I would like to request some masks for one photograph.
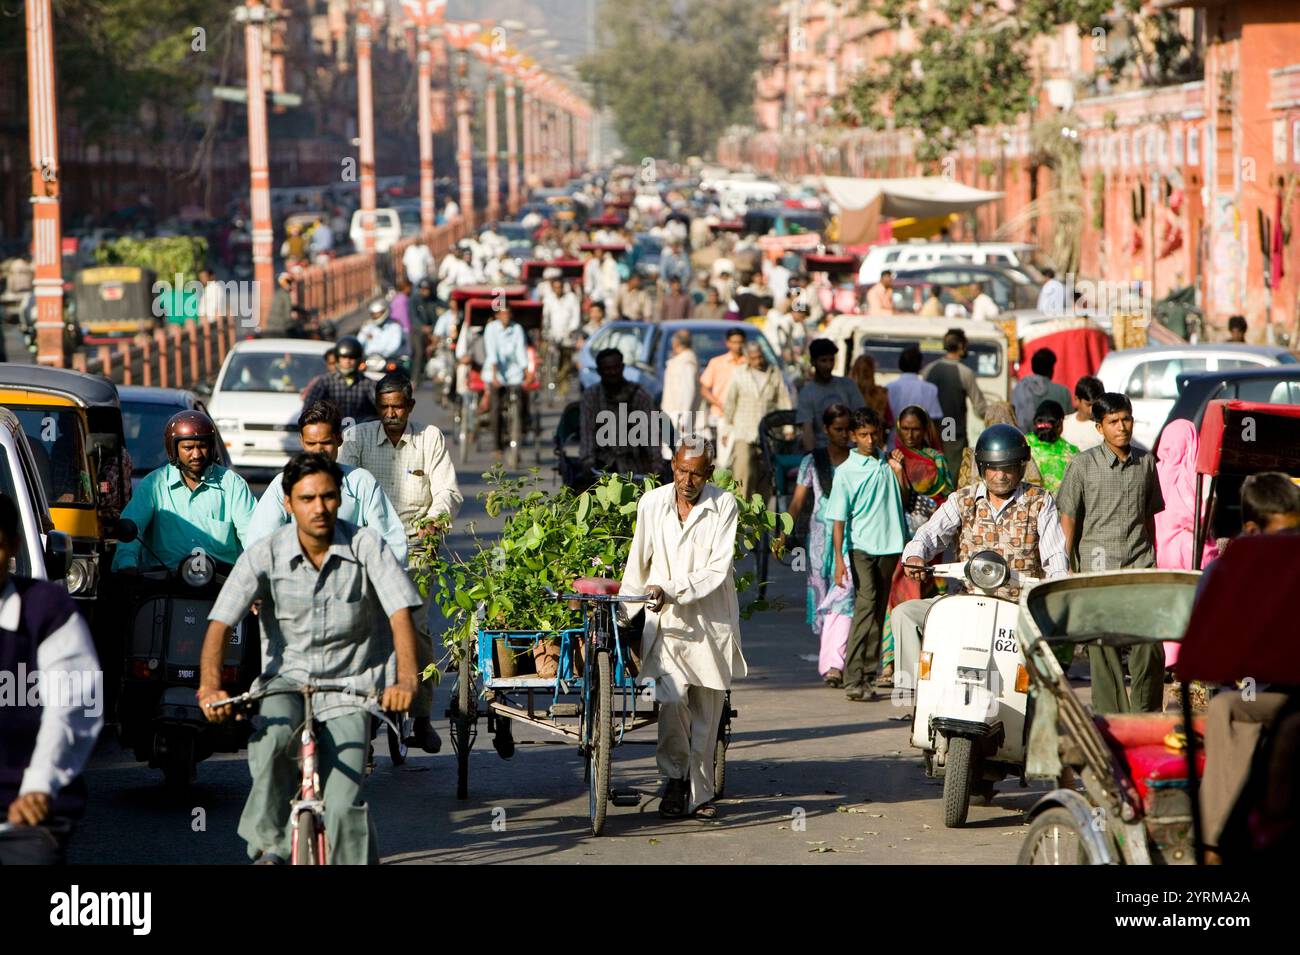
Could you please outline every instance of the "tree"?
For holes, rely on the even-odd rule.
[[[911,24],[918,34],[916,48],[888,56],[851,86],[839,105],[843,119],[879,128],[890,126],[915,129],[922,134],[916,149],[917,159],[931,162],[949,153],[976,128],[1012,122],[1020,115],[1032,111],[1033,72],[1030,61],[1032,41],[1066,22],[1075,24],[1082,35],[1103,26],[1115,0],[1021,0],[1010,13],[991,0],[861,0],[861,8],[884,17],[895,30]],[[1119,0],[1123,6],[1136,10],[1140,0]]]
[[[622,0],[603,0],[598,18],[599,51],[580,63],[581,76],[594,87],[596,104],[612,109],[620,138],[633,155],[670,157],[706,153],[727,127],[750,118],[759,45],[771,25],[772,5],[761,0],[674,0],[653,4],[629,4]]]

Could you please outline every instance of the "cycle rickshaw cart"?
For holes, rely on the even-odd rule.
[[[524,411],[523,391],[528,390],[535,396],[540,389],[540,379],[535,378],[533,386],[507,386],[505,414],[508,442],[505,449],[506,467],[518,468],[525,433],[531,433],[538,465],[541,463],[541,415],[536,398],[530,401],[528,415]],[[536,356],[535,342],[540,336],[542,317],[542,303],[527,298],[471,298],[464,303],[463,309],[470,334],[482,335],[501,305],[508,305],[512,320],[523,328],[528,339],[535,364]],[[488,387],[479,370],[471,368],[459,423],[458,437],[461,463],[465,463],[470,443],[476,444],[482,425],[478,418],[478,403]],[[495,425],[490,419],[486,424],[490,430]]]
[[[459,407],[456,414],[456,426],[459,464],[467,463],[470,442],[476,442],[479,427],[478,416],[478,403],[484,390],[479,368],[471,366],[469,374],[464,378],[457,377],[457,391],[459,395]],[[469,301],[486,300],[490,308],[493,303],[527,300],[528,290],[526,286],[517,284],[502,286],[476,284],[459,286],[451,290],[449,299],[459,310],[460,328],[458,334],[476,334],[475,327],[472,323],[467,323]],[[481,334],[485,321],[477,324],[477,334]]]
[[[1019,858],[1023,864],[1190,864],[1201,859],[1204,849],[1199,788],[1205,764],[1205,719],[1194,711],[1190,681],[1197,680],[1226,684],[1245,677],[1286,685],[1291,701],[1274,726],[1271,747],[1257,749],[1250,777],[1234,815],[1249,834],[1250,851],[1265,851],[1300,829],[1294,822],[1300,791],[1294,784],[1295,757],[1278,760],[1278,753],[1295,752],[1300,723],[1295,687],[1300,686],[1300,656],[1292,641],[1278,638],[1294,630],[1293,594],[1300,585],[1300,541],[1289,535],[1235,539],[1203,579],[1197,570],[1128,570],[1078,575],[1040,583],[1024,592],[1017,632],[1034,698],[1026,773],[1051,778],[1067,766],[1082,780],[1083,792],[1065,786],[1047,794],[1030,810],[1030,829]],[[1201,425],[1195,514],[1197,561],[1206,535],[1240,531],[1239,488],[1247,474],[1274,470],[1300,477],[1300,407],[1220,400],[1209,404]],[[1181,712],[1097,714],[1077,696],[1052,649],[1057,646],[1085,644],[1123,648],[1151,642],[1178,642]],[[1209,477],[1209,500],[1202,506],[1201,489]]]
[[[810,291],[815,291],[823,309],[843,314],[860,314],[864,311],[858,300],[857,283],[861,260],[857,255],[837,254],[811,250],[803,254],[804,271],[809,277],[825,276],[825,282],[814,282]],[[848,355],[845,360],[850,366],[856,356]]]
[[[619,626],[617,606],[644,603],[643,595],[620,595],[618,580],[583,577],[574,581],[571,593],[550,595],[583,612],[583,626],[557,631],[479,629],[462,641],[462,657],[447,713],[457,764],[457,799],[468,799],[469,755],[477,736],[477,721],[484,716],[498,756],[506,760],[515,756],[514,722],[557,738],[540,742],[576,746],[583,760],[588,792],[588,814],[592,835],[602,834],[609,804],[634,807],[641,800],[637,792],[612,787],[612,751],[624,742],[654,745],[656,740],[627,740],[628,733],[656,724],[658,713],[654,680],[639,676],[636,649],[641,635],[637,626]],[[554,676],[531,674],[512,675],[512,662],[546,640],[559,647]],[[715,797],[723,797],[731,721],[736,714],[728,692],[717,734],[714,752]]]
[[[553,260],[529,260],[522,264],[522,281],[528,287],[530,296],[541,297],[535,294],[544,281],[547,273],[554,274],[557,270],[562,280],[576,283],[575,288],[580,299],[582,292],[581,280],[583,276],[585,263],[577,259],[557,259]],[[542,382],[548,405],[553,403],[557,393],[560,354],[550,341],[539,333],[537,344],[539,359],[539,377]]]

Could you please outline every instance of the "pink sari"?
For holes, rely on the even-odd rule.
[[[1188,420],[1175,420],[1166,427],[1158,445],[1156,469],[1166,509],[1155,515],[1156,549],[1156,567],[1169,569],[1192,569],[1195,540],[1194,513],[1196,494],[1196,461],[1199,439],[1194,425]],[[1202,569],[1219,555],[1216,542],[1210,538],[1203,544],[1201,564]],[[1178,643],[1165,642],[1166,667],[1172,667],[1178,656]]]

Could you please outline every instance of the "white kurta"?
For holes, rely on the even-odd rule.
[[[645,493],[638,504],[636,525],[620,592],[640,595],[648,585],[662,586],[668,599],[659,614],[647,610],[641,646],[642,675],[658,679],[672,676],[673,682],[719,690],[729,690],[733,678],[746,676],[748,668],[741,651],[738,599],[733,570],[738,511],[734,496],[713,485],[707,485],[683,525],[676,511],[676,488],[670,484]]]

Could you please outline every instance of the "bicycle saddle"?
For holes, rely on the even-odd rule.
[[[620,582],[612,579],[593,577],[583,577],[575,580],[573,586],[574,593],[593,595],[618,595],[620,588]]]

